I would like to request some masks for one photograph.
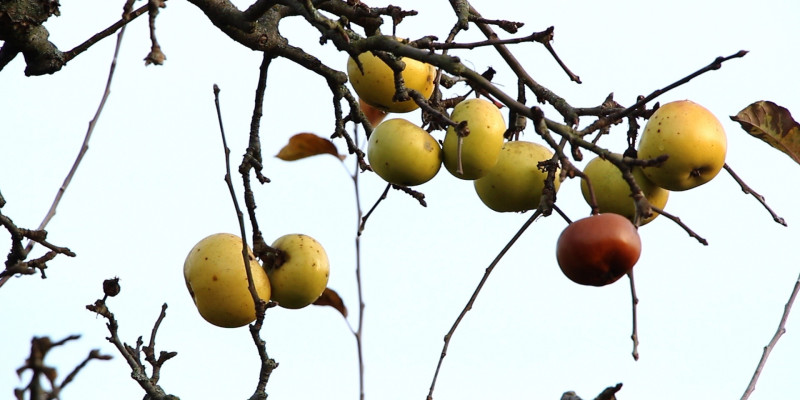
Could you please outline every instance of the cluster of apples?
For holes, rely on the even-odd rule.
[[[443,165],[454,177],[472,181],[480,200],[491,209],[500,212],[524,212],[538,207],[547,174],[538,167],[539,162],[552,158],[553,153],[549,148],[532,142],[503,140],[506,127],[502,114],[492,102],[476,97],[456,104],[450,117],[456,124],[467,121],[468,133],[460,136],[452,125],[448,128],[442,145],[424,129],[402,118],[389,119],[378,124],[369,139],[367,157],[374,172],[388,182],[409,187],[430,181]],[[635,222],[644,226],[659,215],[655,213],[637,222],[635,205],[630,188],[619,169],[608,160],[598,157],[587,163],[584,173],[591,182],[599,214],[571,223],[560,235],[557,246],[557,260],[564,274],[574,282],[585,285],[603,286],[614,282],[633,268],[641,253],[641,242]],[[723,168],[727,145],[725,134],[721,124],[711,112],[696,103],[686,100],[665,104],[653,113],[643,131],[637,152],[640,159],[653,159],[667,153],[668,159],[662,164],[645,168],[635,167],[632,172],[646,199],[655,207],[663,210],[671,191],[688,190],[710,181]],[[369,51],[358,56],[362,69],[351,57],[348,61],[348,75],[366,113],[376,116],[378,123],[387,112],[400,113],[411,112],[419,106],[411,100],[396,103],[394,74],[390,67]],[[434,88],[435,69],[430,65],[408,58],[400,58],[407,65],[401,74],[406,86],[429,98]],[[588,183],[582,180],[581,189],[586,202],[592,204]],[[553,184],[558,191],[560,182],[557,178]]]
[[[633,176],[649,203],[661,209],[666,205],[670,191],[683,191],[695,188],[712,180],[724,166],[727,149],[727,138],[722,124],[710,111],[698,104],[688,100],[669,102],[657,109],[649,119],[641,136],[637,152],[640,159],[652,159],[664,154],[668,155],[667,161],[658,166],[632,169]],[[641,253],[641,243],[636,226],[632,223],[636,216],[636,208],[629,186],[623,178],[620,170],[610,162],[599,157],[589,161],[583,172],[591,180],[600,214],[577,221],[566,228],[559,238],[557,246],[557,260],[564,274],[575,282],[586,285],[603,286],[614,282],[632,270]],[[591,202],[587,182],[582,181],[582,192],[586,201]],[[660,214],[654,213],[650,216],[640,221],[639,225],[647,224]]]
[[[229,328],[241,327],[255,321],[255,306],[250,291],[242,252],[243,244],[239,236],[226,233],[217,233],[200,240],[190,251],[185,261],[183,271],[187,288],[201,316],[212,325]],[[272,300],[282,307],[292,309],[302,308],[316,301],[326,288],[330,271],[327,255],[321,244],[311,237],[303,234],[288,234],[277,239],[271,246],[282,254],[274,265],[261,266],[248,247],[250,268],[257,295],[264,300]]]
[[[378,123],[368,141],[367,158],[374,172],[389,183],[407,186],[414,186],[427,182],[437,175],[442,165],[454,176],[461,179],[474,181],[475,190],[484,204],[497,212],[528,211],[538,206],[546,174],[537,167],[538,163],[552,157],[552,151],[537,143],[520,141],[504,142],[506,127],[502,112],[491,102],[480,97],[463,101],[455,106],[450,117],[456,124],[466,120],[469,132],[461,138],[453,126],[448,128],[442,145],[427,131],[403,118],[394,118]],[[350,82],[370,114],[376,109],[383,112],[403,113],[415,110],[419,106],[412,100],[394,102],[395,87],[393,71],[379,58],[370,52],[359,54],[360,70],[352,57],[348,61],[347,69]],[[432,94],[434,87],[435,69],[430,65],[408,58],[400,58],[406,66],[401,75],[407,88],[417,91],[427,98]]]

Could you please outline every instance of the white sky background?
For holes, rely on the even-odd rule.
[[[596,106],[611,92],[624,105],[742,48],[751,53],[660,97],[661,102],[689,98],[714,111],[729,133],[728,162],[790,225],[782,228],[723,171],[713,182],[688,192],[673,193],[666,208],[711,242],[704,247],[663,216],[641,229],[644,250],[636,269],[639,309],[640,361],[631,358],[631,309],[627,279],[605,288],[581,287],[564,278],[555,261],[555,241],[565,223],[559,216],[538,220],[499,264],[452,340],[434,395],[435,399],[557,399],[569,389],[590,400],[604,388],[622,381],[621,399],[740,398],[776,326],[800,269],[795,249],[800,235],[800,165],[748,135],[728,118],[752,102],[767,98],[800,114],[797,72],[800,6],[794,0],[679,2],[649,6],[633,1],[512,2],[476,0],[471,3],[485,16],[526,22],[518,37],[555,25],[555,50],[584,83],[572,83],[540,44],[511,46],[535,79],[577,106]],[[47,361],[65,375],[95,347],[115,357],[112,362],[93,361],[64,392],[62,399],[143,397],[122,358],[106,340],[105,322],[84,309],[102,295],[102,279],[120,276],[123,292],[108,303],[120,322],[122,339],[131,344],[142,334],[146,342],[163,302],[170,304],[157,337],[157,349],[179,353],[162,368],[161,386],[182,398],[247,398],[256,387],[259,362],[247,328],[219,329],[200,319],[185,288],[181,270],[186,253],[200,239],[214,232],[239,232],[224,178],[224,163],[211,86],[218,83],[234,171],[245,149],[260,56],[225,37],[190,3],[172,0],[157,19],[157,35],[168,60],[163,67],[143,66],[149,47],[146,16],[132,23],[126,32],[110,98],[95,131],[87,155],[48,229],[52,243],[70,247],[78,258],[59,257],[49,263],[48,278],[19,277],[0,288],[0,394],[27,383],[14,374],[29,355],[31,336],[44,334],[56,340],[78,332],[83,338],[51,352]],[[530,215],[493,213],[479,201],[470,183],[455,179],[443,169],[435,179],[417,188],[426,194],[427,209],[395,190],[370,218],[362,240],[366,397],[373,399],[423,399],[427,394],[445,335],[493,258]],[[331,97],[322,79],[279,59],[270,69],[261,133],[266,173],[274,182],[255,189],[260,223],[268,242],[286,233],[307,233],[323,243],[333,264],[329,285],[343,296],[356,324],[354,188],[345,170],[329,155],[288,163],[273,157],[293,134],[307,130],[327,137],[334,130]],[[25,78],[21,56],[0,72],[0,189],[8,204],[1,210],[20,227],[37,227],[75,157],[102,94],[114,45],[114,36],[90,49],[53,76]],[[271,399],[358,398],[356,343],[340,315],[330,308],[310,307],[302,310],[270,309],[263,334],[270,355],[280,363],[267,386]],[[794,311],[751,399],[800,398],[800,310]],[[77,1],[62,4],[62,16],[47,22],[52,41],[65,51],[118,19],[121,3]],[[400,36],[446,35],[455,19],[446,1],[416,1],[402,4],[421,12],[398,27]],[[334,68],[345,69],[345,55],[318,45],[318,36],[298,20],[285,23],[281,32]],[[494,51],[457,52],[475,70],[498,69],[495,81],[515,96],[517,84]],[[574,219],[589,215],[576,179],[562,184],[557,203]],[[362,208],[369,209],[386,185],[372,173],[361,175]],[[618,126],[600,143],[622,152],[627,126]],[[459,41],[483,39],[473,26]],[[539,141],[531,128],[523,138]],[[418,112],[402,116],[418,123]],[[549,118],[561,118],[547,107]],[[10,243],[4,233],[0,248]]]

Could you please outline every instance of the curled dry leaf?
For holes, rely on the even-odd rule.
[[[345,317],[347,317],[348,313],[343,301],[337,292],[327,287],[322,294],[313,304],[320,306],[330,306],[336,309]]]
[[[742,127],[746,131],[751,135],[762,140],[771,146],[789,155],[795,162],[800,163],[800,124],[793,119],[789,110],[769,101],[759,101],[748,106],[736,115],[729,117],[734,121],[738,122]]]
[[[345,156],[339,154],[336,147],[330,140],[311,133],[298,133],[290,138],[288,143],[280,150],[276,157],[285,161],[293,161],[321,154],[330,154],[343,161]]]

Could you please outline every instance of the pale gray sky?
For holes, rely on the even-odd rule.
[[[643,254],[635,269],[639,299],[640,361],[631,359],[631,309],[627,279],[603,288],[577,286],[562,275],[555,261],[555,240],[566,224],[558,215],[537,221],[499,264],[452,340],[433,398],[558,399],[567,389],[591,399],[607,386],[623,382],[620,399],[740,398],[776,326],[800,269],[795,249],[800,235],[800,165],[743,132],[729,117],[753,101],[769,99],[800,114],[797,67],[798,4],[792,0],[680,2],[646,6],[634,1],[513,2],[474,0],[473,5],[486,17],[525,21],[519,36],[555,25],[555,50],[584,83],[572,84],[541,45],[525,44],[511,47],[535,79],[577,106],[595,106],[611,92],[625,105],[721,57],[746,49],[751,53],[662,96],[661,102],[689,98],[712,110],[724,124],[729,140],[728,163],[790,224],[782,228],[724,172],[708,184],[688,192],[673,193],[666,207],[711,243],[705,248],[663,216],[641,229]],[[125,363],[108,342],[105,322],[83,308],[102,295],[102,280],[119,275],[123,293],[109,301],[127,343],[148,335],[164,301],[170,305],[157,339],[158,350],[179,352],[162,370],[161,386],[182,398],[246,398],[257,383],[258,359],[247,329],[219,329],[200,319],[185,288],[181,270],[186,253],[199,239],[216,232],[239,232],[224,178],[224,163],[211,86],[220,85],[222,109],[235,169],[245,148],[260,56],[234,43],[213,27],[195,7],[183,1],[170,1],[159,17],[157,35],[168,60],[163,67],[143,66],[149,43],[145,17],[133,22],[126,33],[112,91],[85,159],[48,229],[51,242],[72,248],[78,258],[59,257],[49,264],[47,280],[24,276],[0,287],[0,394],[25,384],[13,373],[27,358],[33,334],[59,339],[78,332],[83,338],[53,352],[48,359],[64,375],[94,347],[116,357],[110,362],[92,362],[64,392],[62,399],[143,396]],[[394,190],[372,215],[362,239],[366,397],[373,399],[423,399],[427,394],[445,335],[493,258],[529,216],[494,213],[478,201],[471,184],[442,172],[418,189],[426,194],[428,208]],[[342,294],[356,324],[354,189],[345,169],[329,155],[288,163],[273,157],[293,133],[312,132],[328,137],[334,128],[331,99],[323,80],[281,59],[270,70],[262,130],[265,172],[274,182],[255,189],[259,218],[267,241],[292,232],[311,234],[324,245],[331,261],[330,287]],[[8,203],[2,211],[22,227],[37,227],[71,165],[102,94],[114,43],[111,37],[74,60],[54,76],[26,78],[21,57],[0,72],[0,189]],[[269,354],[280,363],[266,388],[272,399],[358,398],[356,343],[340,315],[329,308],[311,307],[301,310],[270,309],[263,333]],[[800,323],[792,315],[751,399],[800,398]],[[121,5],[81,1],[62,3],[61,15],[46,24],[59,48],[68,49],[118,19]],[[398,27],[400,36],[446,35],[455,20],[446,1],[404,1],[403,6],[421,12]],[[285,36],[342,71],[347,59],[296,20],[281,26]],[[497,68],[496,82],[515,96],[517,84],[494,51],[456,52],[471,68]],[[563,182],[557,204],[574,219],[588,214],[577,180]],[[370,208],[386,185],[372,173],[361,178],[362,208]],[[603,144],[622,151],[627,126],[617,126]],[[480,40],[480,32],[474,27],[458,39]],[[402,115],[418,123],[418,113]],[[523,138],[539,141],[531,130]]]

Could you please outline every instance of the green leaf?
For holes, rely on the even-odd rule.
[[[789,110],[769,101],[759,101],[748,106],[730,119],[737,122],[751,135],[762,140],[771,146],[789,155],[795,162],[800,163],[800,124],[793,119]]]

